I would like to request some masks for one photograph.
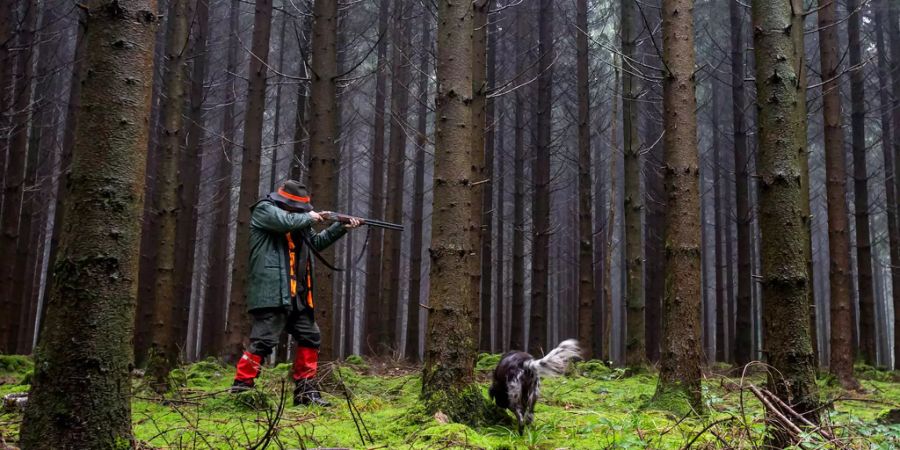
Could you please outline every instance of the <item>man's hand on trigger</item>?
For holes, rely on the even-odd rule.
[[[314,211],[311,211],[308,213],[313,220],[313,221],[318,222],[322,222],[324,219],[321,214],[318,213]]]

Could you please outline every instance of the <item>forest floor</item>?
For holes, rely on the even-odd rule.
[[[141,377],[135,378],[133,417],[135,436],[141,449],[246,448],[299,448],[332,447],[363,449],[436,449],[459,448],[488,449],[749,448],[760,446],[765,436],[761,403],[741,384],[763,386],[765,375],[760,370],[743,378],[723,367],[709,373],[704,384],[706,415],[681,417],[646,406],[658,382],[654,372],[632,374],[592,361],[580,363],[570,375],[544,381],[533,424],[520,436],[513,422],[475,427],[449,423],[440,415],[425,415],[417,398],[421,385],[417,368],[389,362],[368,362],[353,356],[346,363],[326,365],[325,395],[334,405],[329,408],[291,407],[291,384],[286,382],[289,365],[282,364],[265,371],[257,390],[237,395],[227,394],[233,370],[212,361],[198,362],[172,373],[180,388],[162,397],[152,392]],[[844,392],[827,376],[819,379],[822,398],[828,405],[826,420],[835,439],[830,445],[817,432],[804,433],[808,448],[900,448],[900,426],[886,423],[889,410],[900,407],[900,373],[857,367],[865,392]],[[32,363],[28,358],[0,355],[0,395],[27,391]],[[16,442],[22,412],[7,407],[0,417],[0,448]],[[488,376],[499,356],[481,355],[477,368],[486,395]]]

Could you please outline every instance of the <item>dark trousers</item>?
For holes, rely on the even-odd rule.
[[[318,349],[321,343],[320,329],[315,322],[314,310],[303,304],[298,305],[296,299],[291,307],[263,308],[250,311],[252,318],[252,325],[249,349],[251,353],[265,357],[271,354],[274,348],[278,345],[281,334],[286,331],[291,335],[299,347]]]

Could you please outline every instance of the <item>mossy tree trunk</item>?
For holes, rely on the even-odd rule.
[[[555,3],[551,0],[541,0],[538,9],[538,66],[536,110],[535,151],[532,168],[533,187],[532,226],[532,261],[530,330],[529,334],[528,351],[534,355],[540,355],[546,351],[549,344],[547,328],[549,305],[548,289],[549,249],[551,228],[550,221],[550,185],[552,124],[553,58],[553,26]]]
[[[466,277],[477,260],[477,242],[473,229],[479,221],[473,214],[472,204],[476,197],[473,177],[477,176],[472,146],[472,53],[473,11],[471,2],[465,1],[438,2],[436,71],[437,83],[435,124],[435,149],[433,223],[431,254],[431,283],[422,394],[427,409],[431,412],[442,411],[455,421],[477,422],[483,400],[480,389],[474,383],[474,371],[478,334],[478,297],[475,285]]]
[[[36,364],[29,404],[21,426],[22,448],[80,448],[105,449],[132,447],[130,403],[132,356],[131,342],[136,299],[145,160],[147,146],[156,15],[156,5],[154,0],[95,0],[86,5],[90,12],[86,17],[86,58],[72,172],[64,206],[66,210],[41,339],[35,353]]]
[[[265,97],[272,13],[273,9],[272,0],[257,0],[255,6],[251,51],[254,56],[249,59],[247,101],[242,151],[240,193],[237,216],[234,258],[232,269],[232,284],[226,330],[226,358],[232,360],[239,357],[244,347],[245,340],[249,338],[250,324],[247,312],[246,291],[250,252],[250,208],[259,198],[260,163],[265,105]]]
[[[873,366],[877,364],[875,306],[872,275],[871,244],[869,222],[868,173],[866,157],[865,104],[864,71],[853,69],[850,73],[851,103],[851,126],[854,176],[854,192],[857,268],[858,276],[860,329],[859,338],[860,355],[865,362]],[[862,53],[860,35],[861,17],[862,13],[859,9],[859,0],[847,0],[847,8],[851,15],[848,19],[847,26],[849,45],[849,63],[852,68],[862,63]]]
[[[640,90],[638,77],[633,75],[641,69],[636,63],[636,43],[638,32],[636,26],[636,3],[632,0],[621,0],[621,33],[623,98],[622,102],[624,174],[624,190],[623,194],[625,230],[626,289],[624,301],[626,306],[626,321],[625,364],[631,368],[646,364],[644,276],[642,213],[644,208],[641,190],[641,145],[638,127],[638,97]]]
[[[698,165],[694,54],[693,0],[663,0],[662,19],[664,77],[663,96],[665,135],[665,165],[667,213],[666,220],[666,290],[664,299],[660,375],[655,398],[661,405],[682,410],[685,399],[694,410],[702,410],[700,327],[701,299],[699,163]]]
[[[769,389],[812,421],[818,404],[816,391],[814,357],[810,337],[808,292],[810,288],[805,250],[809,244],[802,210],[803,196],[801,178],[801,158],[805,157],[806,138],[802,124],[806,120],[797,113],[805,110],[805,91],[803,87],[802,52],[803,32],[802,21],[795,21],[803,12],[802,1],[756,0],[752,4],[758,110],[759,162],[759,223],[761,235],[761,270],[763,295],[764,351],[769,362],[781,375],[769,378]],[[786,436],[774,435],[777,444],[785,444]]]
[[[384,115],[387,84],[387,42],[388,24],[390,16],[390,0],[381,0],[379,7],[379,21],[378,32],[381,39],[377,44],[376,79],[376,90],[374,94],[374,111],[371,183],[369,209],[369,217],[378,219],[383,216],[385,208],[384,177],[385,167],[384,153],[385,121]],[[364,326],[362,349],[365,354],[384,354],[389,346],[387,323],[389,319],[381,301],[383,241],[384,233],[381,229],[373,228],[368,230],[369,240],[366,264]]]
[[[584,358],[588,359],[594,356],[593,330],[594,324],[592,312],[596,296],[594,283],[593,250],[593,222],[591,206],[592,187],[591,176],[591,124],[590,105],[588,25],[588,0],[578,0],[576,4],[576,29],[574,30],[576,43],[576,66],[578,109],[578,196],[579,200],[578,233],[579,238],[578,269],[578,335]],[[501,277],[497,282],[503,282]]]
[[[309,171],[310,189],[314,199],[314,204],[325,210],[338,206],[338,160],[339,154],[337,146],[338,130],[337,85],[338,67],[337,62],[338,2],[331,0],[315,0],[313,12],[314,17],[311,47],[311,67],[312,73],[310,107],[310,156]],[[331,357],[332,349],[332,326],[333,272],[322,263],[315,266],[316,292],[316,320],[323,338],[320,350],[322,358],[327,359]],[[334,246],[321,252],[323,257],[330,261],[334,260]]]
[[[178,162],[184,135],[182,112],[184,108],[186,77],[185,66],[189,27],[188,0],[170,0],[166,30],[164,74],[161,96],[162,105],[158,155],[157,187],[159,194],[153,207],[159,237],[155,273],[155,284],[152,301],[152,320],[149,326],[149,342],[148,355],[137,357],[148,362],[148,374],[155,389],[161,392],[169,390],[168,374],[178,361],[179,343],[176,323],[181,321],[180,291],[176,283],[176,254],[186,250],[176,245],[176,225],[183,210],[178,205],[179,181]]]
[[[821,62],[821,77],[823,81],[823,110],[826,175],[826,186],[830,266],[830,317],[831,321],[830,350],[830,370],[846,388],[859,386],[853,376],[853,363],[854,357],[852,331],[854,324],[852,318],[852,291],[850,260],[849,219],[846,200],[846,175],[844,140],[842,127],[840,89],[840,68],[836,20],[837,4],[829,0],[819,0],[818,20]]]

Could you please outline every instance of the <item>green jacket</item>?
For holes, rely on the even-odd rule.
[[[335,223],[326,229],[317,233],[312,232],[313,219],[307,213],[294,213],[283,210],[270,200],[262,200],[253,207],[250,223],[250,262],[247,289],[247,300],[248,310],[291,305],[290,280],[287,233],[305,234],[312,245],[318,251],[325,249],[345,234],[346,230],[341,223]],[[310,256],[310,252],[298,247],[297,254],[308,259],[312,268],[314,262]],[[305,245],[302,240],[294,243],[300,247]]]

